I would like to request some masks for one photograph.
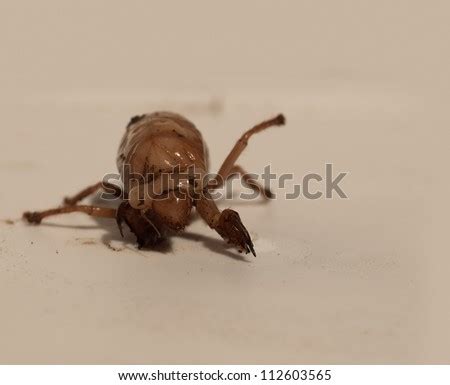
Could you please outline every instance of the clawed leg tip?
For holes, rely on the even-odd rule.
[[[25,212],[22,217],[23,217],[24,220],[28,221],[28,223],[36,224],[40,224],[42,219],[38,212]]]
[[[274,123],[277,125],[285,125],[286,121],[286,119],[284,115],[283,114],[279,114],[279,116],[278,114],[274,120]]]
[[[247,254],[250,252],[252,253],[254,257],[256,257],[256,253],[254,249],[254,246],[251,240],[250,239],[246,245],[246,249],[245,250]]]
[[[238,213],[230,209],[227,209],[222,212],[217,229],[216,229],[223,238],[229,243],[235,245],[240,252],[244,251],[247,255],[250,251],[256,258],[256,256],[253,243],[249,234],[246,228],[242,223]]]

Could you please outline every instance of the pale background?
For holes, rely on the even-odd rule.
[[[448,222],[440,217],[447,215],[449,141],[450,54],[449,2],[445,1],[232,1],[224,3],[205,1],[44,1],[36,2],[0,1],[0,122],[1,132],[0,155],[0,363],[449,363],[449,252],[443,239],[448,238]],[[283,111],[289,123],[255,137],[239,163],[252,172],[261,172],[268,162],[278,172],[294,172],[298,181],[308,172],[323,173],[326,162],[333,162],[336,172],[349,171],[342,185],[350,199],[275,201],[270,204],[222,202],[238,210],[255,241],[258,257],[240,257],[198,219],[183,237],[174,238],[170,252],[137,251],[131,241],[122,243],[113,222],[94,220],[79,214],[49,219],[40,227],[27,226],[18,219],[24,210],[48,208],[60,203],[61,198],[114,171],[115,150],[131,115],[160,109],[174,110],[187,116],[201,129],[210,148],[212,169],[216,170],[242,131],[259,121]],[[122,251],[113,251],[105,245],[111,242]]]

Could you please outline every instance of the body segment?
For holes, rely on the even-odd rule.
[[[192,165],[197,171],[207,172],[207,150],[200,132],[192,123],[180,115],[168,112],[157,112],[151,114],[139,116],[131,119],[119,147],[117,158],[117,166],[123,181],[125,182],[124,168],[129,166],[129,172],[133,174],[146,175],[151,174],[155,180],[162,173],[172,173],[175,168],[185,172]],[[124,188],[127,193],[135,186],[125,183]]]

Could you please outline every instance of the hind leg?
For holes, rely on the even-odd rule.
[[[273,126],[285,125],[285,118],[281,113],[274,118],[264,121],[244,133],[236,143],[223,163],[216,177],[208,185],[209,188],[218,188],[222,186],[225,180],[235,173],[239,173],[243,177],[243,181],[250,187],[263,193],[263,195],[267,198],[272,196],[271,192],[261,186],[249,177],[240,166],[235,164],[237,160],[247,146],[251,136]]]
[[[98,182],[89,186],[81,191],[75,195],[71,197],[65,197],[63,201],[65,205],[71,206],[75,205],[82,200],[87,197],[95,193],[102,188],[108,192],[112,192],[116,197],[121,197],[122,193],[121,189],[119,187],[107,182]]]
[[[230,173],[237,160],[246,147],[251,136],[273,126],[279,126],[285,124],[285,118],[282,114],[278,114],[275,118],[264,121],[244,133],[234,146],[220,168],[217,176],[223,180],[225,180]]]
[[[260,183],[252,178],[252,176],[248,173],[239,165],[234,165],[231,169],[229,174],[226,176],[226,181],[234,175],[239,175],[242,181],[245,186],[252,189],[252,190],[257,192],[267,199],[272,199],[274,196],[270,189],[265,187]],[[222,181],[212,189],[216,189],[221,187],[225,181]]]
[[[45,218],[51,216],[70,213],[77,212],[84,213],[91,216],[109,218],[115,218],[117,210],[109,208],[96,206],[78,205],[73,206],[68,206],[51,209],[43,211],[31,212],[25,212],[22,217],[30,223],[39,224]]]

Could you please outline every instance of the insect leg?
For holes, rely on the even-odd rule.
[[[234,165],[238,158],[246,147],[247,147],[249,138],[254,134],[273,126],[285,125],[285,120],[284,115],[280,114],[272,119],[267,120],[255,126],[249,130],[245,132],[237,142],[223,163],[218,173],[213,185],[215,187],[218,182],[217,187],[220,187],[223,182],[231,172]]]
[[[245,171],[240,165],[234,165],[231,170],[229,174],[225,176],[225,180],[229,179],[234,175],[239,175],[246,186],[254,190],[259,192],[264,198],[269,199],[273,198],[273,194],[270,189],[263,186],[258,182],[252,178],[250,174]],[[220,187],[221,186],[214,186],[213,190]]]
[[[25,212],[22,217],[31,223],[39,224],[43,218],[50,216],[69,213],[76,212],[81,212],[92,216],[99,217],[112,218],[116,218],[116,214],[117,210],[115,209],[103,207],[82,205],[76,205],[72,206],[66,206],[47,210],[38,212]]]
[[[202,218],[211,228],[215,230],[226,240],[237,247],[240,251],[242,250],[247,253],[251,252],[255,257],[256,255],[253,243],[249,234],[242,222],[238,213],[230,209],[226,209],[221,212],[214,201],[208,193],[204,192],[195,202],[198,213]]]
[[[75,195],[71,197],[65,197],[63,201],[65,205],[71,206],[75,205],[82,200],[90,195],[94,194],[96,192],[101,188],[112,190],[115,196],[120,197],[122,193],[121,189],[117,186],[110,183],[98,182],[93,185],[89,186],[81,191]]]

